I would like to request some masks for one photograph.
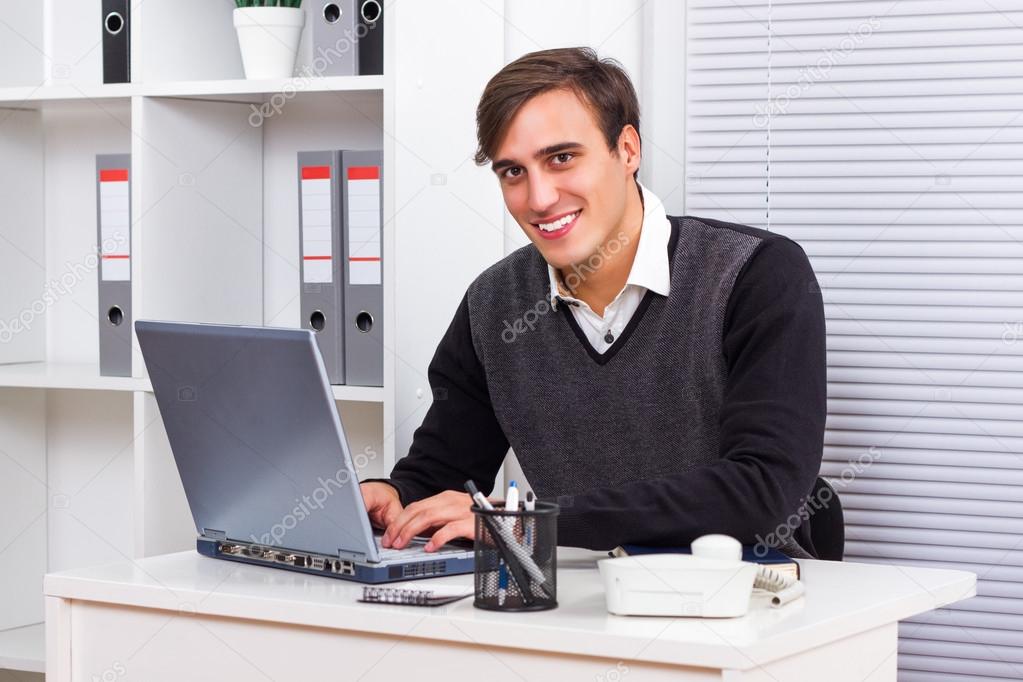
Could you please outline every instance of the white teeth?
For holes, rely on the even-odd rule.
[[[550,231],[554,231],[566,225],[576,218],[579,212],[576,212],[565,216],[557,221],[549,223],[542,223],[538,224],[539,229],[550,232]]]

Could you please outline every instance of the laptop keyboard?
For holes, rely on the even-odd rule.
[[[425,553],[425,541],[421,541],[414,539],[404,548],[399,549],[395,548],[384,548],[381,544],[380,538],[378,536],[375,541],[380,558],[392,558],[398,556],[411,556]]]
[[[450,544],[446,545],[434,552],[426,552],[425,547],[427,539],[413,538],[405,548],[382,548],[380,536],[374,538],[381,559],[388,559],[396,557],[404,557],[415,556],[425,554],[434,555],[468,551],[467,548],[455,546]]]

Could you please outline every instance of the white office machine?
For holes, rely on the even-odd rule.
[[[754,588],[770,592],[772,606],[780,606],[802,596],[804,589],[802,582],[762,565],[741,561],[742,547],[738,541],[728,535],[704,535],[691,543],[692,555],[674,553],[650,554],[605,559],[597,562],[604,585],[608,612],[618,615],[718,617],[737,617],[747,614]]]

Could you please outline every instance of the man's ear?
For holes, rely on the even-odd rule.
[[[616,155],[623,159],[628,175],[633,174],[639,167],[641,159],[641,141],[637,130],[630,124],[626,124],[623,128],[619,136],[616,151]]]

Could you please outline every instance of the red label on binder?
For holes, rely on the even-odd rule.
[[[102,169],[99,174],[101,182],[111,182],[128,181],[128,169]]]
[[[353,166],[348,169],[348,180],[374,180],[379,179],[379,166],[367,166],[361,167]]]
[[[330,166],[307,166],[302,168],[302,179],[330,179]]]

